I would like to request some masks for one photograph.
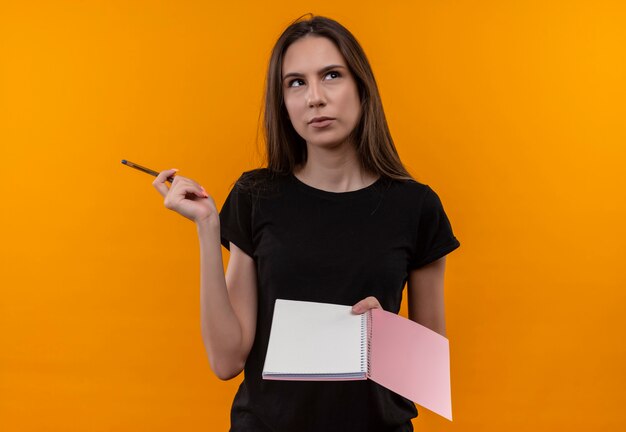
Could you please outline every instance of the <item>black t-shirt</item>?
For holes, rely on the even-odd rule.
[[[360,381],[324,382],[263,380],[262,373],[276,298],[351,305],[369,296],[376,296],[384,310],[398,313],[405,284],[410,270],[424,266],[447,254],[459,246],[438,196],[431,188],[415,181],[399,181],[381,177],[371,185],[357,191],[334,193],[307,186],[293,175],[271,175],[267,169],[257,169],[243,174],[232,189],[220,213],[221,241],[226,248],[232,242],[255,260],[258,288],[258,312],[255,339],[244,369],[245,377],[234,399],[231,415],[231,431],[275,431],[280,432],[331,431],[413,431],[410,419],[418,415],[414,403],[369,380]]]

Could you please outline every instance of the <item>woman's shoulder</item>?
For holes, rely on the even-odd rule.
[[[248,171],[244,171],[237,181],[236,184],[239,189],[243,191],[256,192],[270,191],[276,188],[277,186],[286,176],[269,170],[268,168],[257,168]]]
[[[389,189],[390,191],[391,201],[404,208],[418,213],[427,212],[442,207],[442,203],[440,198],[436,191],[429,185],[414,179],[408,180],[393,180],[392,185]]]
[[[412,179],[388,179],[388,183],[393,186],[397,193],[405,195],[408,197],[414,197],[418,196],[422,197],[429,193],[433,192],[430,186],[426,184],[411,178]]]
[[[266,177],[267,177],[268,170],[265,168],[258,168],[246,171],[242,173],[237,181],[238,184],[244,184],[249,182],[258,181]]]

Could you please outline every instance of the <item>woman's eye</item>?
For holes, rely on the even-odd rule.
[[[293,84],[297,82],[301,82],[303,81],[299,79],[295,79],[291,81],[288,84],[289,87],[296,87]]]
[[[301,84],[295,85],[293,84],[298,83],[304,83],[303,80],[299,79],[293,79],[295,80],[291,80],[288,84],[288,87],[297,87],[301,86]],[[339,72],[335,71],[330,71],[324,76],[326,77],[332,74],[336,75],[332,78],[340,77],[341,75]]]

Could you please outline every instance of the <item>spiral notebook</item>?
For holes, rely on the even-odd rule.
[[[446,338],[420,324],[381,309],[373,309],[361,315],[353,314],[351,306],[277,299],[275,305],[270,337],[262,377],[269,380],[362,380],[369,379],[452,421],[449,355],[449,344]]]

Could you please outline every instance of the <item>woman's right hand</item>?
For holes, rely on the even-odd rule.
[[[196,223],[213,217],[218,218],[218,212],[213,198],[207,194],[203,187],[193,180],[180,176],[175,176],[171,186],[169,188],[165,183],[168,177],[172,176],[176,173],[177,169],[171,169],[160,172],[152,184],[164,198],[164,203],[165,207],[178,213]]]

